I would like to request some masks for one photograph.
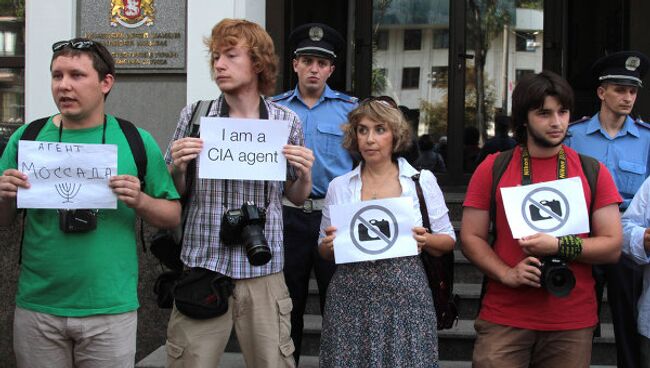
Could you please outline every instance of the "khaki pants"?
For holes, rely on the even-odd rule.
[[[290,315],[292,308],[292,303],[285,283],[283,273],[279,273],[251,279],[234,280],[235,286],[233,294],[229,299],[229,310],[222,316],[205,320],[196,320],[183,315],[174,306],[168,326],[166,347],[168,368],[212,368],[217,367],[230,336],[233,325],[247,366],[256,368],[295,367],[293,356],[294,346],[290,336]]]
[[[137,311],[113,315],[101,315],[85,317],[61,317],[22,309],[17,307],[15,311],[14,322],[14,347],[18,368],[48,367],[53,368],[130,368],[134,366],[136,347]]]
[[[477,334],[473,355],[473,368],[500,368],[504,367],[513,368],[556,368],[560,367],[583,368],[589,368],[591,359],[592,341],[594,327],[576,330],[558,331],[539,331],[523,329],[500,325],[477,319],[475,323],[475,327]]]

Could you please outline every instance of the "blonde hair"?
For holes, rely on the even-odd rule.
[[[273,41],[267,32],[257,24],[243,19],[233,19],[225,18],[213,27],[210,38],[206,39],[205,43],[211,53],[210,66],[211,73],[214,73],[213,66],[214,55],[220,51],[223,47],[233,47],[241,44],[248,49],[254,68],[258,75],[258,86],[262,95],[272,95],[275,89],[278,70],[278,58],[275,53]]]
[[[348,114],[348,122],[341,127],[344,133],[342,145],[350,152],[354,154],[360,154],[358,144],[356,131],[361,119],[366,118],[376,122],[381,122],[387,124],[393,135],[393,140],[392,151],[394,156],[400,153],[406,152],[412,143],[412,135],[410,126],[399,109],[393,107],[385,101],[376,99],[371,99],[363,102]]]

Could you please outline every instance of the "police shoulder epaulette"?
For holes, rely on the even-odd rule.
[[[285,92],[269,98],[272,102],[276,102],[287,98],[291,96],[293,93],[293,91],[288,91],[286,92]]]
[[[637,124],[639,126],[643,127],[647,129],[650,129],[650,123],[648,123],[644,121],[639,118],[637,119],[635,119],[635,124]]]
[[[584,116],[578,120],[574,121],[569,123],[570,126],[573,125],[582,123],[590,120],[592,118],[589,116]]]
[[[358,98],[356,97],[350,96],[346,94],[336,91],[335,90],[334,94],[338,100],[339,99],[350,103],[356,103],[358,102]]]

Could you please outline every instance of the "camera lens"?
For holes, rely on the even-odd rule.
[[[243,244],[245,247],[248,259],[251,264],[255,266],[260,266],[269,262],[272,256],[271,252],[263,232],[263,229],[260,225],[255,224],[251,225],[248,225],[243,228],[241,234]]]
[[[561,265],[559,266],[553,266],[546,269],[543,275],[543,286],[552,294],[558,297],[564,297],[568,296],[575,286],[576,281],[572,271],[565,265]]]

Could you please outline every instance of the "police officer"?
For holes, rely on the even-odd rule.
[[[295,89],[271,98],[273,101],[288,107],[298,114],[303,124],[306,146],[314,152],[315,160],[312,169],[313,186],[310,197],[303,206],[296,206],[285,198],[283,202],[285,257],[284,274],[293,303],[291,323],[292,329],[291,333],[296,349],[293,357],[299,362],[304,316],[310,275],[313,266],[319,290],[321,313],[324,309],[326,290],[335,269],[334,263],[320,259],[317,250],[322,207],[329,183],[334,178],[351,170],[353,163],[351,156],[342,146],[343,133],[339,127],[347,121],[347,114],[357,106],[357,98],[333,90],[326,84],[335,69],[335,64],[339,59],[346,43],[338,32],[325,24],[310,23],[298,27],[289,35],[289,45],[293,51],[292,66],[298,77],[298,83]]]
[[[620,210],[624,211],[643,182],[650,172],[650,125],[630,116],[636,99],[638,90],[643,84],[642,80],[650,64],[647,57],[638,51],[621,51],[601,58],[592,66],[593,76],[597,83],[596,93],[601,102],[600,111],[590,118],[585,118],[570,125],[568,138],[565,143],[579,152],[594,157],[603,163],[611,173],[624,202],[620,206]],[[617,264],[600,266],[594,270],[595,276],[608,284],[608,300],[612,313],[617,350],[618,367],[639,367],[639,343],[636,325],[637,309],[636,305],[642,289],[642,272],[630,261],[622,256]],[[602,282],[598,290],[602,295]]]

